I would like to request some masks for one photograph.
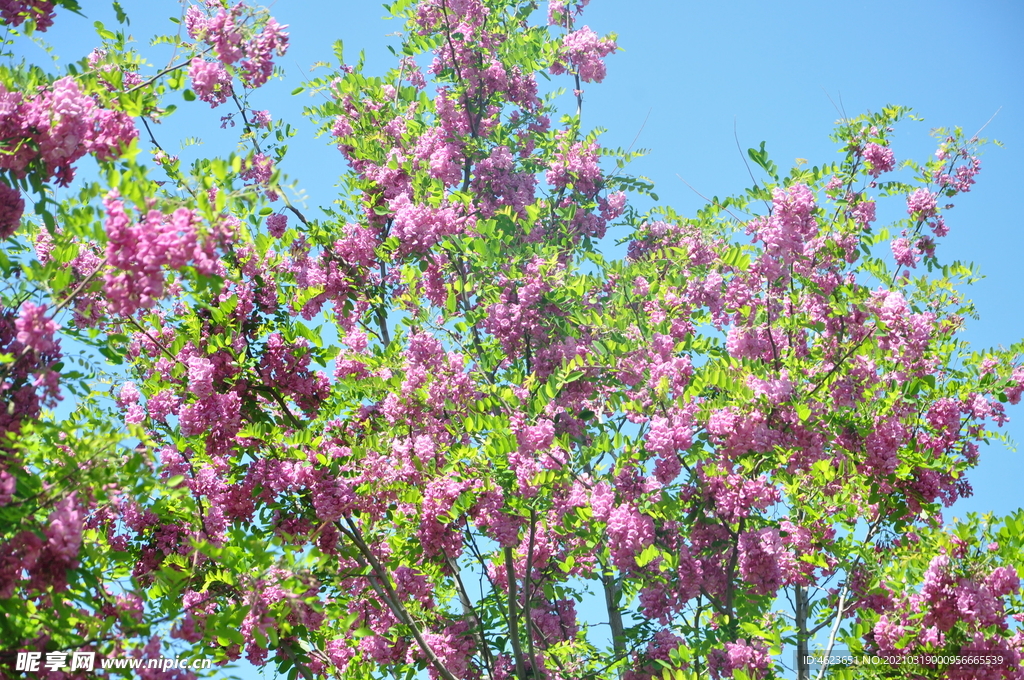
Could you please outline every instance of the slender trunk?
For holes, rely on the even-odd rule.
[[[526,624],[526,634],[531,667],[536,677],[543,679],[543,669],[534,667],[536,663],[536,655],[534,643],[534,627],[531,610],[533,590],[531,580],[536,532],[536,524],[537,520],[536,511],[531,509],[529,542],[523,588],[524,592],[524,613]]]
[[[621,611],[619,605],[621,594],[621,585],[613,578],[611,572],[601,574],[612,637],[613,648],[616,659],[626,658],[626,643]],[[621,669],[618,675],[622,675]]]
[[[808,654],[808,647],[809,639],[807,621],[809,613],[807,590],[798,584],[795,588],[795,615],[797,631],[797,658],[796,662],[797,680],[809,680],[810,674],[806,658]]]
[[[507,546],[504,550],[505,564],[507,573],[508,591],[508,605],[509,635],[515,659],[516,675],[518,680],[527,680],[526,671],[519,633],[517,602],[517,588],[512,549]]]

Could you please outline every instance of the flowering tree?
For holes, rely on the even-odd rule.
[[[552,678],[724,678],[825,677],[1022,678],[1021,588],[1024,515],[944,526],[940,509],[971,492],[965,475],[1024,388],[1017,347],[973,353],[959,336],[972,309],[956,290],[976,273],[936,254],[953,196],[970,190],[979,169],[976,138],[940,130],[938,153],[900,183],[890,135],[909,111],[895,106],[838,124],[839,161],[781,174],[762,146],[748,153],[764,178],[739,197],[713,201],[692,218],[627,206],[627,194],[657,200],[648,181],[622,174],[634,152],[607,149],[580,126],[581,87],[601,81],[616,43],[581,24],[581,2],[553,1],[539,20],[534,2],[511,0],[399,0],[389,10],[406,23],[396,67],[377,78],[348,63],[309,85],[327,102],[307,110],[347,164],[337,200],[313,217],[291,203],[285,169],[290,126],[248,103],[288,46],[288,33],[263,10],[213,1],[184,9],[172,64],[155,69],[117,31],[100,27],[101,46],[59,75],[14,62],[0,68],[0,223],[4,284],[0,332],[0,627],[4,665],[21,652],[39,652],[41,673],[88,678],[61,658],[73,650],[142,658],[196,654],[275,667],[293,677]],[[187,105],[240,120],[237,150],[187,164],[163,151],[154,125],[173,113],[180,92]],[[13,41],[47,28],[67,1],[10,0],[0,6]],[[851,668],[804,658],[814,646],[899,656],[903,664]],[[551,77],[576,91],[576,110],[561,114],[539,84]],[[890,202],[906,216],[883,228],[876,220],[876,202]],[[610,228],[629,245],[624,260],[606,255]],[[947,661],[977,651],[1000,658],[977,666]],[[99,172],[74,175],[87,154]]]

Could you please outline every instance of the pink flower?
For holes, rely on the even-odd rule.
[[[207,18],[198,6],[192,5],[187,8],[185,16],[185,22],[186,29],[190,37],[195,40],[199,40],[205,37],[207,29]]]
[[[850,211],[850,215],[859,226],[864,229],[868,229],[871,223],[876,220],[876,203],[873,201],[861,201]]]
[[[46,317],[47,305],[38,306],[31,302],[25,302],[21,308],[19,317],[15,322],[17,333],[17,340],[30,349],[42,354],[51,353],[59,349],[59,341],[54,341],[54,335],[60,327],[51,318]]]
[[[770,528],[764,528],[759,530],[747,531],[740,535],[739,546],[739,559],[740,573],[744,581],[752,586],[755,592],[761,595],[774,595],[784,583],[780,559],[784,551],[778,531]]]
[[[207,358],[192,356],[187,361],[188,370],[189,390],[199,399],[204,399],[213,394],[214,390],[213,384],[215,368],[213,363]]]
[[[654,523],[648,515],[641,513],[634,507],[630,505],[621,505],[612,510],[607,522],[607,529],[612,560],[616,567],[625,572],[634,571],[636,567],[636,558],[643,549],[651,545],[654,540]]]
[[[264,84],[273,72],[272,55],[284,56],[288,46],[288,34],[283,30],[287,26],[280,26],[272,17],[267,22],[260,34],[244,46],[245,57],[242,63],[242,79],[248,88],[256,88]]]
[[[556,189],[561,189],[572,183],[576,191],[588,196],[596,195],[603,177],[598,161],[598,144],[592,143],[574,142],[576,143],[562,145],[546,172],[546,181]],[[558,134],[560,141],[567,139],[567,134],[563,132]]]
[[[199,99],[211,104],[211,109],[225,102],[231,93],[231,77],[219,63],[205,60],[200,57],[195,57],[191,63],[189,75],[193,83],[193,88]]]
[[[121,149],[137,137],[137,132],[131,119],[124,113],[99,108],[91,97],[83,95],[74,79],[66,76],[54,82],[49,89],[28,100],[22,94],[9,92],[0,84],[0,121],[0,169],[10,171],[15,178],[24,178],[32,162],[41,162],[43,181],[55,179],[60,186],[67,186],[74,177],[73,163],[87,153],[94,153],[99,160],[110,160],[116,157]],[[3,197],[9,211],[16,211],[18,200],[11,194]]]
[[[225,64],[233,64],[242,57],[242,43],[243,37],[234,20],[235,14],[241,11],[242,5],[238,5],[230,11],[222,9],[215,16],[208,19],[205,23],[203,38],[207,43],[214,46],[219,60]]]
[[[728,678],[734,676],[733,671],[743,669],[749,678],[756,680],[765,677],[771,665],[771,658],[768,653],[768,649],[762,642],[749,643],[740,641],[726,643],[724,650],[712,650],[708,656],[709,667],[714,678]]]
[[[937,204],[937,195],[923,188],[915,191],[907,197],[907,213],[916,219],[923,220],[936,214]]]
[[[137,404],[141,398],[141,394],[133,381],[126,381],[122,386],[117,399],[118,406],[125,407],[132,404]]]
[[[203,273],[210,274],[217,269],[212,247],[209,243],[200,244],[196,228],[198,216],[190,210],[181,207],[169,216],[149,209],[142,222],[134,225],[116,191],[104,199],[107,215],[105,222],[108,240],[106,251],[111,270],[104,274],[105,288],[111,308],[118,313],[129,314],[140,308],[151,308],[164,294],[164,277],[163,268],[168,266],[178,270],[190,264]]]
[[[583,82],[601,82],[606,74],[606,67],[603,61],[604,57],[614,52],[617,48],[615,41],[609,38],[600,38],[587,25],[581,29],[570,33],[563,38],[562,51],[551,67],[551,72],[556,75],[564,73],[570,69],[574,69]]]
[[[150,417],[155,421],[163,423],[168,415],[176,414],[180,403],[180,399],[172,390],[168,389],[157,393],[148,400],[147,407]]]
[[[255,153],[252,158],[246,161],[239,176],[243,179],[265,187],[270,183],[275,168],[273,160],[261,153]],[[275,191],[268,189],[265,194],[269,200],[274,201],[278,200],[279,196]]]
[[[526,427],[519,435],[520,450],[526,453],[533,453],[549,448],[553,442],[555,431],[552,421],[545,419],[541,419],[536,425]]]
[[[0,181],[0,239],[6,239],[14,233],[20,224],[21,217],[24,211],[24,201],[19,191]]]
[[[1013,566],[1002,566],[994,569],[986,579],[986,583],[995,595],[1000,597],[1010,595],[1020,590],[1021,582],[1016,570]]]
[[[266,221],[269,234],[276,238],[281,238],[283,235],[287,227],[287,216],[282,214],[275,214],[269,216]]]
[[[912,268],[916,266],[916,258],[910,243],[907,238],[897,238],[892,241],[891,247],[895,260],[898,265]]]
[[[0,17],[7,25],[18,27],[27,19],[31,19],[35,23],[37,31],[46,31],[53,23],[55,3],[50,0],[0,0]]]
[[[71,495],[57,503],[49,518],[50,524],[46,531],[47,540],[47,551],[49,555],[67,563],[72,563],[76,561],[82,540],[83,520],[82,513],[78,506],[75,494]]]
[[[894,155],[891,149],[875,143],[870,143],[866,145],[864,152],[864,158],[871,166],[870,171],[871,177],[877,177],[884,172],[888,172],[893,170],[895,163]]]
[[[782,268],[794,264],[800,257],[808,254],[809,243],[818,235],[818,225],[815,215],[816,206],[814,193],[806,186],[801,184],[795,184],[785,188],[777,188],[773,190],[773,210],[771,216],[754,219],[748,226],[748,231],[754,235],[755,240],[760,241],[764,244],[764,255],[761,260],[768,276],[773,279],[782,274]]]
[[[272,117],[269,111],[265,110],[252,111],[252,122],[256,127],[265,128],[271,123]]]

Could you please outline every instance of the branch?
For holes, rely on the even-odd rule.
[[[846,597],[848,593],[848,585],[844,585],[841,591],[835,617],[835,621],[831,631],[826,649],[823,656],[823,661],[821,667],[817,676],[817,680],[823,680],[825,672],[828,666],[828,659],[833,649],[841,622],[845,606]]]
[[[65,307],[89,284],[108,262],[106,255],[93,272],[86,276],[80,284],[69,294],[67,298],[57,305],[54,309],[54,315]]]
[[[536,656],[534,648],[533,635],[533,623],[531,613],[531,578],[536,530],[536,510],[530,509],[530,527],[526,567],[524,574],[524,611],[527,628],[527,635],[528,651],[531,662],[531,668],[534,668]],[[544,678],[542,669],[534,669],[534,674]]]
[[[611,630],[614,656],[619,659],[626,658],[627,652],[625,646],[625,633],[622,619],[622,615],[617,602],[621,588],[616,584],[610,571],[606,571],[602,564],[601,581],[604,589],[605,599]]]
[[[414,620],[405,609],[391,585],[387,572],[362,538],[359,528],[351,518],[346,517],[347,529],[339,521],[334,523],[340,531],[351,539],[365,560],[371,567],[381,588],[386,596],[381,597],[399,620],[404,624],[408,625],[417,644],[444,680],[457,680],[453,674],[448,670],[423,637],[422,633]]]
[[[508,603],[509,635],[514,653],[516,675],[519,680],[527,680],[526,672],[519,634],[518,615],[516,608],[517,595],[514,565],[511,547],[504,547],[505,568],[507,573],[508,593]]]
[[[125,90],[125,93],[130,93],[143,88],[148,87],[165,75],[179,69],[189,65],[194,57],[192,57],[180,63],[168,67],[162,70],[148,80]],[[213,50],[213,46],[212,45],[195,56],[203,56]]]
[[[459,596],[465,615],[470,618],[477,631],[485,667],[488,677],[493,679],[493,662],[484,632],[483,623],[473,607],[467,591],[461,577],[456,561],[444,554],[446,559],[452,571]]]
[[[258,392],[268,394],[274,398],[274,399],[282,409],[286,417],[295,429],[302,429],[302,422],[292,414],[282,396],[278,391],[264,385],[253,385],[252,389]]]

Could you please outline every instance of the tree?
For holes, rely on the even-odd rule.
[[[337,201],[313,217],[292,203],[283,171],[291,127],[248,103],[288,46],[288,34],[263,10],[217,2],[187,7],[169,67],[155,70],[127,44],[124,30],[99,27],[104,46],[60,75],[12,62],[0,69],[4,270],[0,579],[4,662],[49,662],[54,673],[86,677],[61,654],[84,649],[109,659],[174,657],[185,642],[221,663],[241,657],[298,677],[501,678],[770,678],[794,664],[797,677],[1021,678],[1020,585],[1024,515],[944,526],[939,510],[970,490],[964,476],[1024,388],[1019,346],[975,353],[958,337],[972,309],[955,288],[977,276],[970,266],[937,258],[950,200],[975,182],[979,138],[940,130],[936,158],[910,167],[914,182],[896,182],[891,136],[909,110],[891,106],[838,124],[839,161],[781,174],[763,145],[748,154],[763,178],[739,197],[712,201],[694,217],[628,205],[627,194],[658,201],[648,180],[623,174],[635,151],[605,149],[580,126],[582,84],[600,82],[616,43],[581,24],[582,3],[553,2],[539,21],[534,3],[509,0],[422,0],[389,7],[406,24],[395,68],[378,78],[343,60],[311,84],[326,102],[307,110],[348,163]],[[171,115],[180,92],[186,103],[241,122],[238,151],[185,164],[161,148],[155,124]],[[32,0],[0,7],[14,41],[50,25],[55,3]],[[900,660],[851,668],[845,662],[816,668],[807,655],[815,644]],[[540,82],[563,78],[576,93],[576,111],[560,113]],[[884,229],[876,224],[876,201],[897,203],[906,216]],[[606,256],[609,226],[624,234],[625,259]],[[76,164],[87,154],[99,164],[94,176],[75,178]],[[54,201],[53,185],[76,188],[75,198]],[[948,660],[966,654],[990,659],[971,666]],[[47,412],[69,394],[74,408]],[[603,620],[588,620],[595,598]]]

